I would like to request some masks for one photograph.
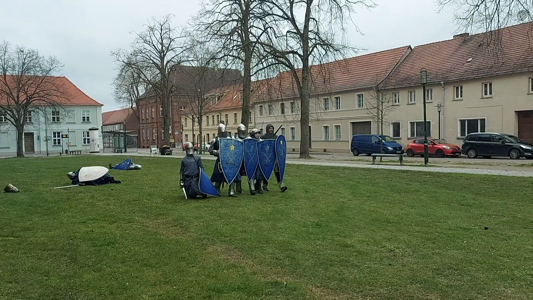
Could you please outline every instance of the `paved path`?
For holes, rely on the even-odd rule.
[[[533,177],[533,160],[519,159],[521,160],[512,160],[507,158],[489,159],[447,158],[430,158],[428,166],[423,166],[423,158],[419,157],[404,157],[404,166],[400,166],[397,159],[388,158],[384,158],[382,162],[378,160],[373,166],[371,157],[365,156],[354,157],[351,153],[312,153],[310,159],[299,159],[297,154],[288,153],[287,158],[287,164],[315,165],[322,166],[341,167],[364,168],[419,171],[450,173],[481,174],[526,177]],[[99,153],[90,155],[123,156],[137,156],[150,157],[149,149],[137,149],[126,153],[117,154],[113,153]],[[172,156],[164,156],[158,155],[155,157],[166,158],[180,158],[184,156],[184,152],[179,150],[174,152]],[[207,160],[213,160],[216,158],[206,153],[201,155],[202,159]],[[13,157],[14,154],[1,156],[0,158]],[[37,157],[46,155],[35,154],[37,155],[27,155]],[[110,159],[110,163],[117,163],[113,161]]]

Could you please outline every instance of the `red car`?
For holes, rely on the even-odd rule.
[[[438,157],[453,156],[461,156],[461,148],[460,146],[447,143],[444,139],[438,139],[428,138],[428,154],[433,155]],[[412,157],[416,155],[424,155],[424,138],[418,138],[410,141],[406,148],[406,152],[407,156]]]

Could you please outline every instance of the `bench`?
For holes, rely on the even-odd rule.
[[[72,155],[80,155],[82,154],[82,150],[71,150],[68,152]]]
[[[395,157],[399,158],[400,165],[403,165],[403,154],[387,154],[377,153],[373,153],[371,154],[372,158],[372,163],[375,164],[376,158],[379,157]]]
[[[121,148],[115,148],[114,151],[114,153],[123,153],[123,149]]]

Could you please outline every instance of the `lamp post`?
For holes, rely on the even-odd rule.
[[[427,131],[427,127],[426,106],[426,89],[425,87],[427,83],[427,69],[423,68],[420,71],[420,77],[423,89],[423,114],[424,122],[423,126],[424,130],[424,165],[428,165],[428,146]]]
[[[442,105],[439,101],[437,105],[438,117],[438,138],[441,139],[441,115]]]

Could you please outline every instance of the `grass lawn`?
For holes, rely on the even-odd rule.
[[[252,197],[245,186],[243,196],[228,198],[226,186],[223,197],[203,200],[185,200],[178,184],[179,159],[168,157],[133,157],[133,161],[143,166],[143,170],[109,172],[123,184],[53,189],[71,183],[65,174],[83,166],[116,164],[128,156],[86,156],[0,159],[0,183],[2,188],[10,182],[22,191],[15,194],[0,193],[0,299],[441,299],[531,299],[533,292],[533,223],[532,178],[291,165],[287,165],[285,181],[290,190],[281,194],[272,177],[271,191]],[[204,160],[206,174],[211,175],[214,161]]]

